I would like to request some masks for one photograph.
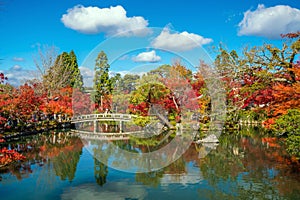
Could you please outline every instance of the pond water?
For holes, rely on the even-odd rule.
[[[145,173],[130,173],[118,170],[107,166],[94,157],[95,153],[101,156],[101,148],[97,148],[98,143],[82,140],[70,132],[50,133],[24,137],[1,144],[22,152],[26,157],[28,161],[0,170],[0,187],[1,199],[100,199],[120,199],[124,200],[151,199],[257,199],[300,199],[300,165],[295,160],[290,158],[283,148],[281,142],[271,138],[261,138],[251,131],[247,136],[224,134],[220,137],[219,145],[212,147],[206,147],[193,143],[180,158],[171,164],[159,170]],[[138,144],[125,141],[115,141],[114,143],[124,148],[142,152],[149,148],[148,144]],[[111,159],[108,154],[106,159]],[[110,143],[108,141],[101,144]],[[91,151],[91,147],[96,150]]]

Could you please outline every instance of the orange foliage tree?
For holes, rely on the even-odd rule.
[[[1,112],[5,114],[8,118],[18,119],[20,121],[25,123],[26,122],[30,121],[32,119],[32,115],[39,110],[38,108],[42,103],[42,101],[40,97],[36,95],[32,87],[26,84],[25,84],[16,89],[17,88],[14,88],[10,90],[5,93],[1,94],[0,99],[1,108]]]
[[[60,89],[56,94],[54,94],[52,99],[49,99],[40,106],[40,108],[44,113],[49,114],[67,114],[68,116],[72,116],[73,113],[72,108],[72,97],[73,89],[70,87]]]
[[[267,108],[269,112],[272,117],[278,117],[278,116],[286,114],[290,109],[300,109],[300,62],[296,63],[298,64],[293,65],[293,68],[289,69],[295,74],[295,81],[293,82],[291,81],[287,83],[278,83],[273,86],[274,94],[274,100],[269,104],[271,105]]]

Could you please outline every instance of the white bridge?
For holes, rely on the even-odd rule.
[[[110,113],[106,114],[105,113],[103,114],[90,114],[86,115],[74,116],[71,121],[71,123],[78,123],[83,122],[98,121],[130,121],[137,116],[129,114],[114,114]]]
[[[126,122],[130,122],[138,116],[129,114],[107,113],[103,113],[101,114],[93,114],[74,116],[70,122],[76,125],[75,133],[82,138],[88,139],[113,140],[120,140],[129,139],[130,135],[137,136],[141,137],[147,133],[147,131],[140,130],[129,132],[124,132],[124,126]],[[106,130],[99,131],[99,123],[97,122],[102,122],[107,125],[106,128],[108,127],[108,122],[117,122],[118,130],[115,132],[108,132],[107,128]],[[163,116],[158,115],[149,117],[154,120],[158,120],[163,123],[169,127],[173,128],[167,120],[162,117]],[[194,131],[199,130],[198,124],[189,124],[190,128],[186,130],[193,130]],[[181,134],[184,129],[179,123],[175,128],[177,132],[177,134]],[[87,131],[82,128],[87,124],[89,126],[93,126],[93,130]],[[155,133],[161,131],[160,129],[156,130],[154,126]]]
[[[123,122],[128,122],[133,121],[131,120],[137,116],[128,114],[108,113],[103,113],[101,114],[89,114],[85,115],[75,116],[72,118],[71,123],[79,125],[80,124],[87,122],[93,122],[94,131],[92,132],[97,133],[101,133],[99,132],[98,131],[98,122],[102,121],[103,122],[119,122],[119,129],[120,129],[118,134],[121,133],[125,135],[127,134],[121,132],[123,132]],[[103,135],[103,133],[100,134]]]

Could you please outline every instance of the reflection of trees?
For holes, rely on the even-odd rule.
[[[293,199],[300,199],[300,184],[299,186],[300,178],[299,174],[300,170],[299,161],[294,160],[290,158],[283,145],[280,145],[281,141],[274,138],[270,138],[266,138],[248,139],[248,143],[245,142],[245,145],[249,145],[245,154],[245,158],[243,159],[243,163],[249,173],[244,175],[244,180],[255,179],[259,179],[266,182],[269,181],[271,185],[278,189],[278,194],[284,196],[293,194]]]
[[[53,165],[56,175],[60,177],[62,181],[67,179],[70,181],[74,180],[77,164],[79,162],[80,156],[82,152],[82,149],[79,150],[81,151],[68,151],[66,152],[62,151],[58,156],[53,159]]]
[[[141,183],[145,185],[156,187],[159,186],[161,178],[163,177],[164,173],[164,171],[162,170],[157,170],[159,171],[155,171],[146,173],[137,173],[135,177],[135,179],[136,181]]]
[[[82,151],[83,144],[79,138],[70,136],[69,134],[57,133],[59,134],[52,134],[51,136],[44,144],[41,148],[41,155],[50,158],[53,164],[53,168],[55,172],[55,174],[61,178],[61,180],[67,180],[71,181],[74,179],[76,170]]]
[[[233,198],[244,199],[278,199],[280,195],[284,195],[291,193],[293,191],[299,190],[299,186],[291,181],[295,175],[288,174],[287,172],[290,167],[287,163],[281,163],[276,160],[276,156],[285,154],[278,147],[274,148],[268,148],[262,145],[260,138],[239,137],[230,135],[220,137],[220,143],[216,151],[213,151],[203,159],[198,161],[203,177],[207,180],[210,187],[209,189],[198,189],[199,196],[207,198],[222,199],[229,199]],[[281,187],[284,185],[285,190],[283,194]],[[288,176],[287,180],[279,177],[285,177]],[[288,185],[293,187],[286,187],[288,182]]]
[[[208,180],[211,185],[216,185],[220,179],[222,180],[226,180],[230,179],[234,181],[236,178],[239,172],[242,172],[244,168],[243,167],[241,160],[242,157],[234,154],[232,150],[237,148],[237,147],[231,145],[237,143],[237,141],[228,141],[227,137],[223,137],[225,138],[221,138],[221,142],[218,147],[217,151],[213,151],[202,160],[199,163],[201,171],[202,172],[204,177]]]
[[[40,148],[40,155],[45,158],[50,158],[50,162],[52,162],[55,173],[58,176],[63,180],[67,179],[70,181],[74,180],[76,170],[80,157],[82,153],[82,149],[83,145],[80,138],[71,136],[69,133],[63,133],[51,134],[45,137],[44,136],[44,141]]]
[[[115,145],[124,150],[132,152],[136,152],[137,154],[137,149],[136,151],[134,144],[135,146],[135,142],[131,139],[129,140],[119,140],[113,141],[114,145]]]
[[[148,132],[145,131],[145,135],[150,134],[151,136],[152,137],[141,138],[132,136],[130,139],[130,143],[134,150],[134,148],[136,148],[140,149],[143,153],[150,152],[152,152],[161,148],[168,144],[169,144],[170,141],[175,137],[176,133],[175,131],[165,131],[159,134],[160,135],[155,135],[156,133],[154,129],[154,133]]]
[[[154,152],[149,153],[144,153],[145,151],[148,152],[151,150],[151,145],[147,144],[142,145],[141,143],[137,145],[134,141],[130,140],[130,142],[126,141],[116,141],[112,142],[100,140],[90,140],[92,151],[94,152],[94,156],[101,162],[107,165],[109,158],[111,167],[119,168],[119,170],[123,170],[135,172],[140,172],[151,171],[162,168],[164,166],[171,163],[179,158],[183,154],[185,150],[189,145],[191,141],[191,135],[186,136],[178,136],[174,137],[172,141],[167,145],[160,149]],[[152,143],[154,139],[149,139],[150,143]],[[165,145],[163,143],[156,146]],[[164,142],[164,138],[160,141]]]
[[[147,173],[137,173],[135,178],[137,182],[139,182],[145,185],[153,186],[157,187],[160,183],[161,179],[164,175],[164,174],[168,174],[177,175],[178,181],[182,175],[186,174],[186,163],[182,156],[181,158],[180,158],[168,166],[162,169],[156,171],[152,171]]]
[[[97,158],[94,158],[94,173],[96,181],[98,185],[103,186],[106,182],[106,178],[108,174],[108,167],[104,164],[100,162]]]
[[[180,175],[181,174],[185,174],[187,172],[186,167],[186,163],[183,157],[180,157],[180,158],[168,166],[164,168],[164,173],[167,174],[176,174]]]
[[[106,182],[106,178],[108,174],[108,167],[103,163],[107,163],[109,157],[108,155],[104,155],[101,153],[103,148],[106,148],[104,144],[103,143],[99,143],[98,142],[97,147],[93,148],[94,156],[94,174],[96,181],[97,184],[101,186],[103,186]],[[101,156],[101,160],[99,159]],[[108,146],[107,148],[109,148]],[[105,160],[102,160],[103,159]]]
[[[158,170],[145,173],[137,173],[135,177],[136,182],[156,187],[165,182],[183,183],[185,177],[189,176],[190,163],[194,167],[199,166],[200,170],[198,181],[202,179],[205,186],[198,189],[199,196],[209,199],[266,199],[279,198],[288,196],[295,197],[299,196],[299,164],[293,163],[286,152],[279,146],[270,142],[274,142],[272,138],[260,138],[253,131],[246,136],[234,134],[235,135],[222,135],[220,139],[220,144],[205,157],[201,158],[200,153],[207,147],[194,144],[187,150],[184,155],[168,166]],[[145,153],[150,151],[152,146],[160,146],[153,142],[154,138],[147,139],[138,139],[122,141],[107,142],[101,141],[93,141],[92,145],[94,149],[95,156],[99,161],[95,162],[95,174],[97,181],[101,185],[105,184],[107,173],[107,167],[99,162],[100,161],[105,164],[109,161],[110,166],[115,167],[119,169],[130,170],[134,167],[141,169],[157,169],[151,168],[156,161],[163,166],[173,154],[172,149],[166,149],[162,154],[160,153],[152,157],[147,157]],[[162,140],[161,136],[155,138]]]
[[[52,133],[47,133],[23,137],[18,141],[8,141],[11,148],[19,151],[26,156],[27,160],[21,163],[16,163],[16,166],[12,166],[8,169],[7,174],[9,172],[15,175],[19,179],[30,177],[29,174],[35,172],[31,169],[33,164],[41,168],[40,173],[40,178],[38,178],[39,185],[45,182],[45,187],[49,187],[55,180],[55,175],[59,176],[63,180],[67,180],[72,181],[75,175],[77,164],[79,161],[82,150],[83,145],[81,141],[78,137],[74,137],[69,133],[65,132],[54,133],[56,132],[50,132]]]

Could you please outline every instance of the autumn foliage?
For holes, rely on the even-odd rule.
[[[1,149],[0,150],[0,167],[5,166],[12,163],[20,160],[24,160],[26,158],[21,154],[19,153],[14,150],[8,150],[7,148],[3,148]]]
[[[193,72],[178,61],[170,65],[163,65],[141,76],[137,75],[130,75],[110,77],[108,61],[105,52],[100,52],[95,68],[97,76],[95,78],[94,90],[91,95],[83,91],[81,80],[78,87],[74,86],[76,81],[71,84],[64,84],[59,87],[54,84],[49,87],[43,82],[33,84],[29,82],[18,87],[14,87],[8,84],[4,74],[0,72],[0,131],[10,130],[19,126],[22,127],[42,121],[58,115],[62,115],[68,118],[73,116],[98,112],[125,112],[140,116],[144,119],[159,112],[168,120],[175,124],[182,121],[182,113],[190,113],[197,112],[201,117],[208,116],[212,108],[210,96],[204,76],[200,71]],[[300,61],[296,62],[299,58],[300,42],[300,33],[283,34],[282,37],[292,41],[291,45],[283,44],[281,49],[275,46],[267,44],[260,47],[254,47],[246,50],[239,56],[235,50],[228,52],[221,48],[215,60],[215,67],[220,76],[220,81],[224,82],[226,94],[226,103],[227,123],[238,124],[242,118],[248,119],[254,115],[256,121],[262,122],[263,127],[271,131],[275,131],[278,136],[282,136],[277,132],[280,128],[276,127],[280,122],[289,119],[291,114],[300,110]],[[300,140],[297,135],[286,133],[284,135],[290,137],[291,143],[296,146],[291,139]],[[64,66],[57,62],[59,70]],[[53,83],[51,76],[49,75],[49,82]],[[113,91],[116,86],[123,87]],[[200,62],[200,68],[206,64]],[[56,88],[51,90],[52,86]]]
[[[59,90],[59,92],[55,93],[54,92],[53,98],[48,99],[40,106],[40,110],[47,114],[66,114],[70,116],[72,115],[72,96],[73,90],[71,87],[67,87]]]
[[[287,114],[288,110],[296,108],[300,108],[300,64],[299,62],[296,64],[292,66],[294,67],[288,70],[291,71],[295,74],[295,82],[287,83],[278,83],[274,85],[272,89],[273,89],[274,101],[272,101],[268,110],[271,115],[275,117],[282,115]]]

